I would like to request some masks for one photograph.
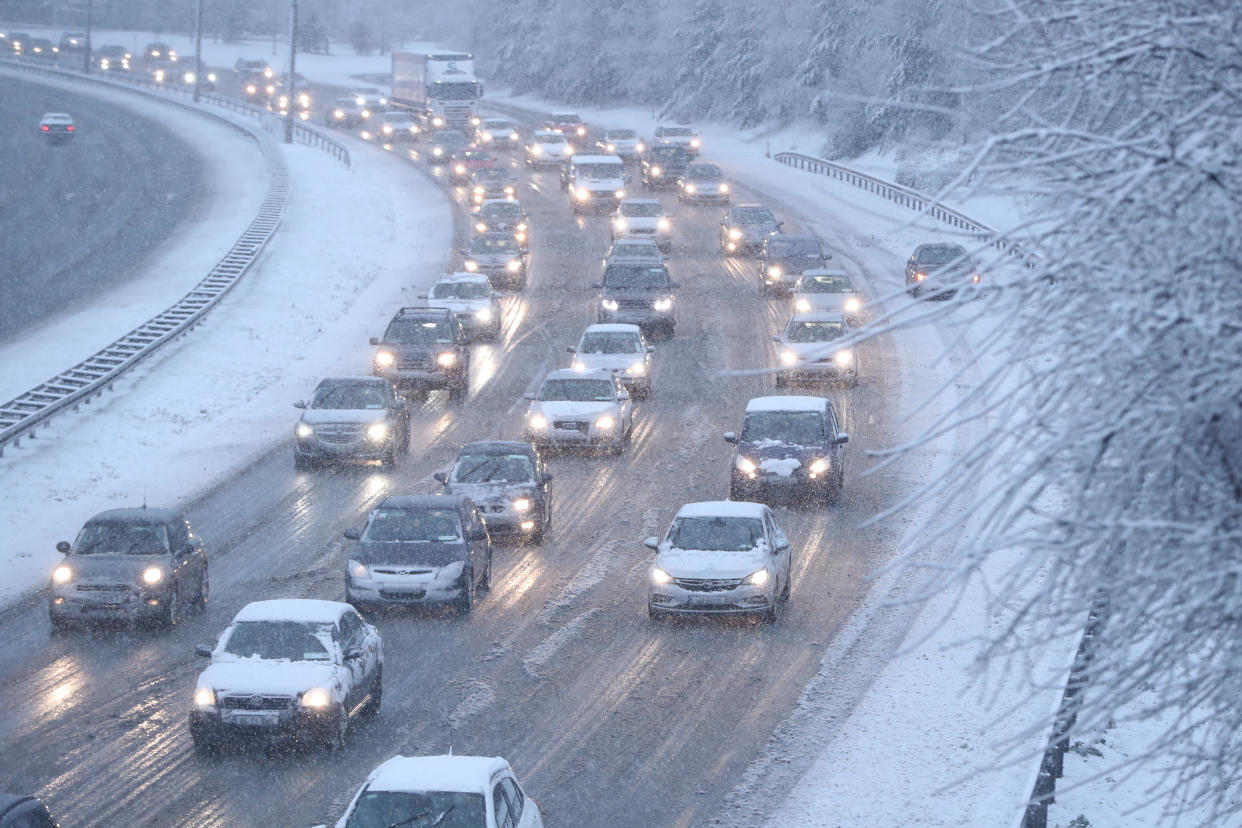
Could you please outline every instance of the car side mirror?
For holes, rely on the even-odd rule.
[[[344,537],[351,540],[360,540],[360,531],[356,529],[348,529],[344,531]]]
[[[647,537],[643,542],[644,546],[650,549],[654,550],[658,550],[659,544],[658,538],[654,537]]]
[[[67,554],[70,552],[71,546],[69,542],[65,541],[61,541],[56,544],[57,551],[63,554]]]
[[[778,228],[781,227],[783,227],[784,223],[783,221],[777,221],[776,224]]]
[[[467,540],[472,541],[483,541],[489,539],[486,530],[476,530],[476,531],[467,533]]]
[[[433,475],[433,479],[443,484],[447,484],[447,472],[440,471],[442,472],[435,472]]]
[[[772,335],[771,339],[775,342],[780,342],[782,338],[778,335]]]
[[[424,293],[419,293],[421,294],[416,294],[417,298],[425,300],[428,298],[428,294]]]
[[[840,444],[846,444],[849,440],[849,433],[838,433],[833,443]]]
[[[647,347],[646,345],[646,352],[649,353],[654,353],[656,349],[655,350],[655,346],[648,345]]]
[[[362,657],[364,651],[360,648],[355,646],[345,650],[343,656],[345,661],[355,660]]]
[[[459,249],[458,251],[460,255],[464,256],[468,256],[470,255],[468,250],[466,249]]]
[[[617,395],[618,400],[630,400],[630,395],[628,391],[622,390]]]
[[[567,352],[572,353],[577,353],[577,351],[576,346],[568,346],[566,349]]]
[[[790,542],[786,539],[777,539],[774,548],[776,552],[782,552],[790,548]]]
[[[603,285],[602,286],[602,282],[592,282],[590,286],[594,289],[602,289]]]
[[[534,400],[537,395],[533,392],[525,392],[522,397],[527,400]]]
[[[380,339],[377,337],[371,337],[368,342],[373,346],[378,346],[380,343]]]
[[[737,443],[738,439],[737,434],[734,432],[728,431],[730,432],[724,432],[722,436],[725,441],[729,443]]]
[[[208,645],[199,644],[195,646],[195,652],[196,656],[210,658],[212,654],[212,648]]]
[[[550,473],[545,473],[543,476],[543,483],[550,483],[553,479],[553,475]]]
[[[830,260],[833,258],[833,254],[829,253],[825,253],[823,256],[824,260]]]
[[[293,403],[293,407],[300,409],[304,409],[308,406],[305,401],[300,400]]]

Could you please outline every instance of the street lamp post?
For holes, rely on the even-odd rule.
[[[91,66],[91,39],[93,19],[93,0],[87,0],[86,13],[85,46],[83,72],[89,75]]]
[[[293,131],[294,111],[296,106],[295,95],[295,59],[297,44],[298,12],[298,0],[291,0],[291,19],[289,64],[286,85],[287,92],[284,142],[288,144],[293,143]]]
[[[203,0],[196,0],[195,54],[194,86],[193,101],[199,103],[201,95],[201,85],[203,68],[202,55]]]

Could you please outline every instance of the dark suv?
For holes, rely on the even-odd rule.
[[[646,259],[629,259],[612,257],[605,266],[602,281],[592,285],[599,290],[597,323],[626,323],[638,325],[646,333],[651,333],[658,329],[667,338],[673,338],[676,323],[675,290],[680,284],[672,280],[666,265]]]
[[[398,387],[423,392],[435,389],[448,389],[449,399],[461,399],[468,389],[470,352],[467,337],[459,321],[450,309],[431,307],[407,307],[399,310],[390,322],[382,338],[371,338],[370,343],[377,347],[373,364],[373,373],[388,380]]]
[[[415,604],[455,602],[466,611],[472,610],[477,592],[486,591],[490,585],[492,548],[489,531],[475,504],[467,497],[450,495],[406,495],[386,497],[370,515],[363,530],[347,530],[344,537],[358,541],[348,560],[346,576],[346,600],[355,606]]]
[[[433,477],[445,485],[447,493],[468,496],[478,507],[491,533],[512,533],[541,545],[551,521],[551,474],[547,472],[543,460],[534,444],[514,441],[479,441],[466,444],[461,450],[448,472],[437,472]]]
[[[831,502],[839,496],[844,484],[844,446],[850,435],[839,431],[839,421],[827,398],[808,396],[771,396],[752,399],[748,402],[741,433],[727,432],[723,435],[725,440],[736,445],[732,460],[730,487],[730,500],[750,501],[764,492],[798,501],[819,499]]]
[[[688,151],[683,147],[670,144],[659,144],[649,147],[640,164],[642,181],[645,187],[649,189],[659,186],[669,187],[675,186],[686,173],[690,158]]]
[[[768,295],[773,293],[790,294],[805,270],[824,268],[831,255],[824,252],[819,242],[814,236],[776,233],[765,238],[758,256],[758,279],[760,295]]]
[[[906,288],[911,296],[917,298],[925,290],[934,294],[934,298],[947,299],[954,295],[957,287],[979,283],[980,279],[977,267],[964,247],[955,243],[920,244],[907,262],[905,270]]]
[[[326,378],[318,384],[309,403],[302,401],[293,404],[304,412],[295,427],[295,469],[303,470],[316,463],[346,460],[379,460],[384,467],[394,466],[397,456],[408,451],[410,422],[409,407],[390,381],[379,377]]]

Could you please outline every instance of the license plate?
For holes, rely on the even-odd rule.
[[[721,603],[716,596],[708,595],[689,595],[685,598],[688,604],[694,606],[709,606],[716,605]]]
[[[229,723],[240,726],[257,727],[266,727],[278,725],[279,719],[279,711],[240,711],[232,713],[229,719]]]

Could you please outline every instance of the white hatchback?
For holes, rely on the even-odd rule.
[[[672,240],[672,223],[660,201],[654,198],[628,198],[621,201],[612,220],[611,236],[612,240],[627,238],[653,239],[663,253],[667,253],[671,250]]]

